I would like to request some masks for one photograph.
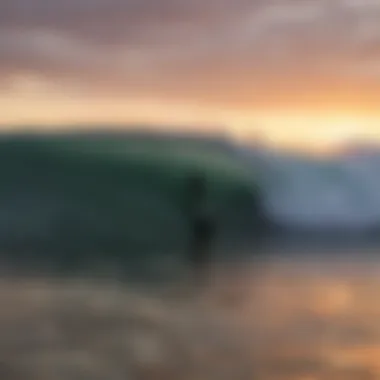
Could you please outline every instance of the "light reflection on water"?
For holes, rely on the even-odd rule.
[[[292,256],[282,254],[287,250],[280,248],[256,261],[252,260],[252,252],[234,259],[234,266],[217,263],[208,287],[194,289],[186,280],[176,284],[175,289],[154,285],[154,290],[108,279],[92,280],[80,278],[76,280],[20,277],[0,280],[0,374],[3,366],[24,373],[16,378],[59,378],[54,375],[61,370],[64,378],[87,378],[147,380],[348,380],[380,380],[380,302],[378,296],[380,285],[380,258],[375,249],[357,249],[346,251],[295,250]]]
[[[243,329],[246,339],[254,341],[257,368],[259,377],[268,379],[380,379],[380,250],[372,249],[365,253],[352,250],[338,252],[320,253],[311,251],[285,257],[275,254],[263,261],[250,265],[245,262],[230,282],[234,286],[235,298],[233,317],[238,326]],[[228,298],[222,291],[219,296],[228,310]],[[218,292],[218,276],[215,275],[213,299]],[[219,283],[226,281],[219,279]]]

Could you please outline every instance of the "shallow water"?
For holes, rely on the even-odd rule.
[[[26,378],[53,379],[80,378],[149,380],[236,379],[256,380],[315,379],[380,379],[380,373],[380,254],[375,245],[331,246],[327,244],[287,246],[277,243],[265,248],[265,254],[259,255],[241,251],[227,262],[215,261],[208,285],[193,287],[184,275],[171,286],[139,286],[124,284],[110,278],[96,280],[17,277],[0,281],[0,303],[3,307],[0,313],[0,372],[2,379]]]
[[[245,255],[245,260],[235,262],[235,275],[228,274],[231,286],[224,286],[225,294],[219,293],[221,301],[243,331],[246,340],[250,340],[255,352],[256,373],[259,378],[270,379],[380,379],[380,247],[372,243],[362,244],[333,244],[324,242],[318,245],[294,244],[291,252],[289,245],[274,244],[259,260],[249,259],[249,255]],[[215,280],[214,291],[218,295],[218,282]]]

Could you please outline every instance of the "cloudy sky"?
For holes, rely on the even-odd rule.
[[[48,125],[81,122],[134,122],[196,125],[211,128],[223,125],[239,135],[255,134],[257,130],[278,141],[328,139],[362,133],[380,135],[380,114],[378,104],[380,92],[380,0],[90,0],[0,0],[0,123],[4,125],[31,124]]]

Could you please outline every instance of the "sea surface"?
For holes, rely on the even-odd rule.
[[[189,148],[189,140],[155,139],[123,137],[79,138],[5,139],[0,145],[2,183],[0,187],[0,288],[0,379],[14,379],[201,380],[258,380],[343,380],[380,379],[380,195],[379,148],[357,147],[332,158],[317,159],[256,148],[244,148],[226,142],[195,140]],[[183,217],[184,183],[193,172],[201,169],[210,182],[211,202],[220,215],[220,235],[245,228],[246,241],[221,240],[215,249],[207,277],[195,282],[186,259],[187,226]],[[259,188],[266,216],[280,229],[257,239],[260,229],[245,222],[254,214],[247,192]],[[72,264],[64,274],[42,265],[63,259]]]
[[[290,253],[291,246],[275,243],[260,256],[252,250],[215,260],[207,280],[201,283],[194,283],[184,267],[178,276],[170,281],[136,283],[118,280],[116,276],[60,278],[56,276],[2,276],[0,280],[0,371],[3,379],[56,379],[79,378],[150,380],[228,379],[265,380],[317,379],[323,380],[380,379],[380,247],[366,245],[337,249],[337,244],[333,247],[305,245]]]
[[[273,242],[261,256],[247,254],[240,261],[236,260],[222,271],[215,270],[214,281],[210,286],[209,303],[215,303],[215,309],[220,308],[220,313],[234,320],[241,337],[241,343],[250,346],[245,350],[252,351],[251,365],[256,379],[380,379],[380,245],[375,242],[347,242],[341,239],[341,242],[300,243]]]

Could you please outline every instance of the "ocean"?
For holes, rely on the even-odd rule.
[[[351,149],[334,158],[319,159],[276,152],[266,148],[242,146],[222,137],[164,135],[130,132],[3,136],[0,142],[0,261],[0,378],[5,379],[58,379],[77,378],[166,380],[215,379],[279,380],[292,379],[379,379],[380,332],[378,291],[380,287],[380,240],[377,233],[380,220],[379,153],[372,148]],[[202,284],[192,282],[186,258],[188,239],[186,178],[200,171],[207,179],[208,199],[215,216],[218,233],[208,279]]]

